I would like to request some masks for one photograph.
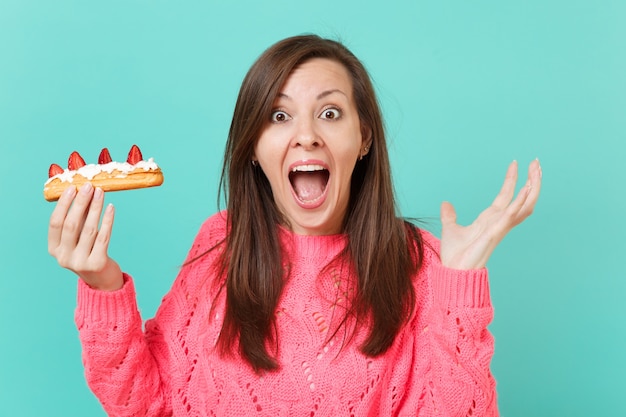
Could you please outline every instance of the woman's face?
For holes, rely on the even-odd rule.
[[[353,96],[351,79],[344,66],[332,60],[317,58],[307,61],[295,68],[283,86],[275,102],[271,117],[256,144],[254,156],[269,181],[277,207],[289,221],[294,232],[303,235],[335,234],[341,231],[349,200],[351,176],[355,165],[360,155],[365,154],[370,142],[369,133],[364,138]]]

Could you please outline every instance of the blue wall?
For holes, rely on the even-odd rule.
[[[366,63],[375,81],[386,117],[397,192],[403,215],[424,218],[437,234],[439,202],[449,200],[455,204],[460,222],[469,223],[496,195],[509,162],[517,158],[523,168],[537,156],[542,162],[545,182],[535,214],[505,239],[489,263],[496,316],[491,329],[497,339],[493,368],[498,385],[501,414],[510,417],[626,415],[626,371],[626,275],[624,271],[626,115],[626,2],[602,0],[450,1],[388,1],[369,5],[361,0],[313,2],[118,0],[92,1],[0,0],[0,416],[104,416],[100,406],[85,385],[73,316],[76,278],[46,253],[47,224],[53,205],[44,201],[41,190],[51,161],[64,165],[70,152],[76,150],[93,163],[101,147],[108,147],[115,159],[123,159],[134,142],[165,169],[165,183],[161,188],[107,195],[118,209],[110,254],[135,277],[143,318],[151,317],[171,283],[202,220],[215,211],[221,155],[239,85],[250,64],[267,46],[284,37],[310,31],[342,40]]]

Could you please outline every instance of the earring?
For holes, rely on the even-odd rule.
[[[258,165],[258,161],[256,160],[251,160],[251,163],[253,167],[257,167]]]
[[[364,156],[368,153],[369,149],[369,148],[367,145],[366,147],[364,147],[363,151],[361,154],[360,153],[359,160],[362,160]]]

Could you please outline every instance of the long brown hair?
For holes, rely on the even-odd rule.
[[[288,259],[284,259],[279,240],[277,224],[288,225],[275,204],[269,183],[262,170],[251,163],[256,142],[268,122],[276,98],[288,77],[297,66],[312,58],[324,58],[336,61],[347,69],[352,81],[353,93],[362,128],[371,131],[372,141],[370,152],[357,163],[352,176],[350,200],[343,228],[349,242],[340,257],[355,273],[355,295],[346,314],[355,317],[357,324],[370,323],[368,336],[360,348],[365,355],[374,356],[384,353],[391,345],[403,324],[410,316],[416,305],[411,278],[421,266],[423,244],[419,230],[397,216],[382,116],[370,78],[362,63],[341,43],[309,34],[285,39],[268,48],[251,67],[242,84],[235,107],[226,147],[220,186],[226,197],[228,214],[228,233],[225,250],[221,258],[220,271],[225,280],[226,310],[218,345],[222,354],[231,354],[238,343],[239,354],[256,370],[274,370],[280,367],[271,351],[276,351],[278,341],[275,326],[275,312],[288,272]]]

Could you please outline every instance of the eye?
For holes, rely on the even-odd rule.
[[[275,123],[279,123],[284,122],[290,119],[290,116],[285,112],[280,110],[276,110],[274,111],[273,111],[270,118],[271,122]]]
[[[320,116],[320,118],[325,119],[333,120],[341,118],[341,112],[339,109],[332,107],[334,108],[328,108],[324,110]]]

